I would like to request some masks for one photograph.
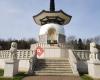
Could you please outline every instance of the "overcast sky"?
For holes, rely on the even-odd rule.
[[[0,38],[4,39],[8,39],[10,38],[14,39],[29,38],[37,38],[39,30],[39,25],[35,24],[35,22],[33,20],[32,16],[38,14],[41,10],[46,9],[44,10],[49,10],[49,0],[0,0]],[[68,14],[72,16],[72,18],[71,22],[67,25],[64,26],[65,30],[66,36],[74,35],[79,38],[79,37],[82,38],[94,37],[100,35],[100,0],[55,0],[56,4],[56,10],[60,10],[61,9]]]

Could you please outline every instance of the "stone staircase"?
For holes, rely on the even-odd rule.
[[[36,75],[73,75],[73,73],[68,59],[38,59],[37,62],[36,67],[34,73]]]
[[[80,80],[80,77],[73,74],[70,64],[68,59],[38,59],[37,62],[35,69],[34,74],[33,76],[29,76],[22,79],[23,80]]]

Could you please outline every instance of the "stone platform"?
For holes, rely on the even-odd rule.
[[[37,55],[37,58],[64,58],[64,57],[68,58],[68,50],[66,48],[65,44],[58,44],[60,45],[57,44],[53,45],[42,43],[37,43],[35,44],[31,44],[31,46],[30,50],[33,50],[34,52],[38,49],[37,48],[43,49],[41,50],[43,51],[41,55]]]

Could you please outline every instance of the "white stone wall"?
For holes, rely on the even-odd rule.
[[[0,59],[0,69],[4,69],[5,63],[5,59]]]
[[[62,48],[45,48],[44,51],[44,56],[42,57],[47,58],[64,58],[66,53],[66,55],[69,53],[67,53],[65,48],[60,49]],[[41,58],[41,57],[40,56],[40,58]]]
[[[88,63],[88,72],[89,76],[90,76],[95,79],[98,80],[100,80],[100,61],[98,60],[93,61],[95,60],[91,61],[93,60],[89,60]]]
[[[29,68],[29,60],[20,60],[19,63],[19,71],[27,72]],[[5,64],[5,60],[7,59],[0,59],[0,69],[4,69]]]
[[[19,63],[19,71],[20,71],[24,72],[22,71],[27,72],[29,69],[29,64],[30,66],[29,61],[30,60],[20,60]]]
[[[43,50],[44,51],[42,55],[40,56],[37,55],[37,58],[64,58],[64,57],[68,58],[68,51],[65,46],[64,44],[59,44],[61,45],[56,44],[55,46],[51,46],[48,44],[42,43],[38,43],[36,44],[32,44],[30,50],[33,50],[35,52],[37,48],[37,47],[41,47]]]

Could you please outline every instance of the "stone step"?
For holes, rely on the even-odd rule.
[[[51,65],[47,66],[41,65],[43,66],[38,66],[35,68],[72,68],[69,66],[55,66]]]
[[[46,72],[45,73],[39,72],[35,72],[35,75],[46,75],[53,76],[57,75],[61,76],[62,75],[73,75],[73,73],[52,73],[48,72],[50,73]]]
[[[79,76],[67,75],[62,75],[58,76],[60,75],[50,76],[46,76],[48,75],[44,76],[40,75],[42,76],[29,76],[22,79],[23,80],[81,80]]]
[[[68,69],[64,68],[60,69],[59,67],[59,69],[55,68],[44,68],[40,69],[35,69],[35,71],[43,70],[43,71],[47,70],[52,71],[71,71],[71,68],[66,68]]]
[[[45,66],[43,65],[41,66],[36,66],[36,68],[72,68],[69,66],[60,66],[62,65],[58,66],[53,65],[49,65]]]
[[[35,71],[40,70],[53,70],[64,71],[71,70],[71,68],[36,68]]]
[[[69,64],[69,62],[64,61],[66,62],[41,62],[43,61],[37,63],[42,64],[42,63],[49,64]]]
[[[43,66],[45,65],[39,65],[41,66],[36,66],[36,68],[47,68],[45,67],[50,68],[71,68],[71,66],[61,65],[47,65]]]
[[[45,64],[37,64],[37,66],[70,66],[70,64],[47,64],[43,63]]]
[[[37,62],[37,64],[34,72],[36,76],[37,75],[72,75],[73,73],[69,62],[68,59],[38,59]]]
[[[37,61],[49,62],[57,62],[60,61],[58,62],[68,61],[69,63],[69,60],[67,59],[38,59]]]
[[[38,68],[45,69],[62,69],[60,70],[65,69],[71,69],[71,67],[67,66],[69,67],[61,67],[57,66],[59,67],[53,66],[55,67],[50,66],[46,67],[45,66],[41,67],[42,66],[34,68],[36,69],[40,69]]]
[[[56,62],[54,63],[59,63],[66,62],[66,63],[70,61],[65,61],[67,60],[63,61],[56,61],[58,60],[54,61],[50,60],[52,61],[48,60],[50,61],[44,61],[40,60],[42,61],[38,60],[38,62],[43,62],[48,63],[46,62],[50,63],[49,62],[51,63]]]
[[[45,59],[47,60],[41,59],[36,60],[39,61],[48,62],[46,61],[50,62],[48,61],[52,62],[56,61],[54,62],[58,61],[61,62],[66,61],[70,61],[67,59],[52,59],[54,60],[50,59]]]
[[[53,70],[41,70],[39,71],[34,71],[37,73],[73,73],[72,70],[63,71]]]
[[[65,58],[63,59],[64,58],[60,59],[59,58],[57,59],[39,59],[36,61],[40,60],[38,61],[67,61],[69,60]]]

